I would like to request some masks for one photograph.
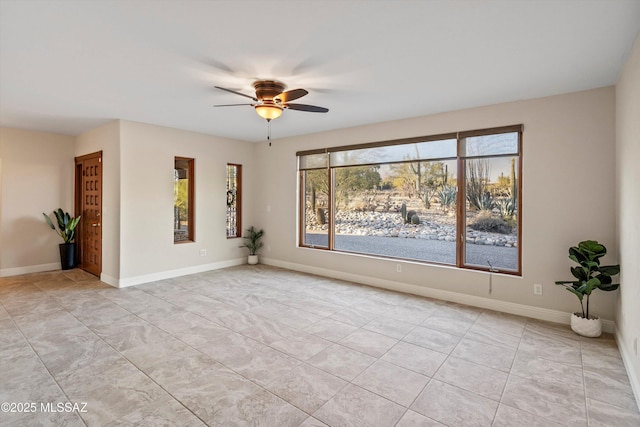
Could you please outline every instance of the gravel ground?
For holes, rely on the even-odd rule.
[[[335,249],[340,250],[418,260],[451,264],[455,264],[455,242],[449,242],[436,240],[397,238],[374,236],[364,236],[336,235]],[[517,266],[517,248],[468,244],[466,248],[466,263],[487,266],[489,260],[494,267],[515,270]],[[327,234],[308,233],[306,238],[307,244],[326,245]]]

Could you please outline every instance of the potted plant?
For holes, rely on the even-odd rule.
[[[242,247],[245,247],[249,249],[248,264],[254,265],[258,263],[258,257],[257,253],[259,249],[264,245],[260,240],[264,234],[264,230],[257,230],[252,226],[246,230],[247,233],[243,237],[246,241]]]
[[[57,233],[60,235],[64,242],[59,247],[61,262],[61,269],[66,270],[74,268],[76,265],[75,259],[76,249],[76,245],[74,241],[76,229],[81,217],[72,218],[70,215],[59,208],[58,210],[54,210],[53,213],[56,218],[58,227]],[[55,226],[48,214],[42,213],[51,229],[56,230]]]
[[[573,313],[571,320],[572,330],[582,336],[593,337],[601,336],[601,319],[589,313],[589,299],[592,292],[597,289],[605,291],[612,291],[619,288],[619,284],[613,284],[612,276],[619,274],[621,266],[617,265],[600,266],[600,259],[608,253],[606,247],[595,240],[583,241],[569,249],[569,258],[579,265],[571,268],[571,273],[578,280],[568,281],[555,281],[556,285],[564,286],[570,292],[577,296],[582,308],[582,312]]]

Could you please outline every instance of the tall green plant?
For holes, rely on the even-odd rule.
[[[613,284],[612,276],[619,274],[620,270],[620,265],[600,266],[600,260],[607,252],[606,247],[596,241],[590,240],[579,242],[578,246],[574,246],[569,249],[569,258],[579,265],[571,268],[571,273],[578,280],[568,281],[556,281],[555,284],[563,286],[570,292],[577,296],[580,302],[582,310],[582,317],[589,319],[589,298],[592,292],[596,289],[600,289],[604,291],[612,291],[619,288],[619,284]],[[586,297],[586,311],[585,308],[585,295]]]
[[[250,255],[256,255],[258,251],[263,245],[261,239],[264,234],[264,230],[257,230],[252,226],[246,230],[247,234],[242,238],[246,240],[243,246],[248,248]]]
[[[76,228],[80,220],[81,216],[73,218],[66,212],[65,213],[60,207],[58,210],[54,210],[53,213],[57,221],[58,229],[57,231],[51,219],[47,214],[43,213],[43,215],[50,228],[56,231],[61,237],[65,243],[73,243],[75,236]]]

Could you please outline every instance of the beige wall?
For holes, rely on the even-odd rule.
[[[121,121],[121,208],[120,281],[125,285],[149,281],[163,272],[169,274],[193,272],[222,264],[243,262],[247,253],[240,247],[241,239],[226,239],[226,163],[242,163],[245,182],[251,182],[254,171],[253,149],[250,143],[242,142],[169,128],[132,122]],[[195,158],[195,243],[173,244],[173,169],[175,156]],[[252,220],[253,203],[252,186],[246,185],[243,190],[244,225],[248,225]],[[202,248],[207,251],[206,257],[199,254]]]
[[[0,159],[2,167],[0,174],[0,260],[0,275],[19,274],[56,268],[60,268],[58,245],[62,240],[45,222],[41,212],[50,213],[55,209],[60,208],[73,214],[73,177],[74,165],[73,160],[74,138],[69,136],[5,128],[0,128]]]
[[[256,225],[264,227],[267,250],[264,255],[271,263],[316,271],[348,272],[351,278],[368,283],[384,282],[388,284],[410,285],[419,290],[428,288],[560,311],[568,313],[580,307],[577,298],[554,284],[554,280],[571,279],[567,249],[583,239],[596,239],[607,245],[610,251],[607,261],[616,262],[614,171],[614,87],[608,87],[577,93],[496,105],[279,140],[274,140],[272,148],[261,143],[256,149],[259,182],[253,182],[260,190],[256,195]],[[402,273],[395,272],[398,261],[329,252],[296,247],[296,200],[297,184],[295,151],[301,150],[508,125],[524,123],[523,152],[523,278],[499,275],[494,277],[492,294],[488,293],[488,274],[407,262],[402,263]],[[591,309],[605,319],[614,319],[615,293],[601,293],[593,299]],[[533,295],[532,283],[543,283],[545,293],[540,297]]]
[[[247,253],[241,246],[242,239],[226,239],[226,163],[242,164],[245,183],[243,190],[243,224],[248,227],[253,221],[253,199],[254,165],[252,144],[169,128],[125,121],[115,121],[75,137],[2,128],[0,151],[0,208],[0,265],[2,275],[6,275],[59,268],[58,237],[47,226],[41,214],[58,207],[73,212],[73,157],[103,151],[103,280],[115,286],[123,286],[245,262]],[[196,242],[173,244],[173,163],[175,155],[195,158],[196,186]],[[201,249],[206,250],[206,256],[201,256]]]
[[[636,39],[633,49],[616,86],[616,146],[617,150],[616,177],[617,199],[617,222],[621,270],[620,279],[621,286],[617,306],[616,324],[618,329],[619,342],[623,351],[637,399],[640,403],[640,359],[637,341],[640,337],[640,191],[638,187],[640,180],[640,37]]]
[[[120,121],[114,121],[78,136],[76,144],[75,157],[102,151],[103,172],[102,229],[102,273],[101,278],[105,281],[112,284],[116,283],[120,276],[120,193],[121,189],[120,166]]]

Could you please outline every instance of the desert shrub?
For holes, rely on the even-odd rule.
[[[496,217],[492,216],[491,211],[483,210],[469,226],[474,230],[479,231],[498,233],[505,234],[509,234],[512,230],[511,226],[504,220],[500,217]]]
[[[348,208],[355,211],[360,212],[365,212],[367,209],[367,204],[363,201],[359,201],[352,202]]]
[[[424,204],[426,209],[430,209],[431,207],[431,202],[436,194],[437,193],[435,189],[431,188],[427,188],[424,194],[423,201]]]
[[[514,216],[513,216],[505,219],[505,221],[511,229],[513,231],[517,226],[517,218]]]

